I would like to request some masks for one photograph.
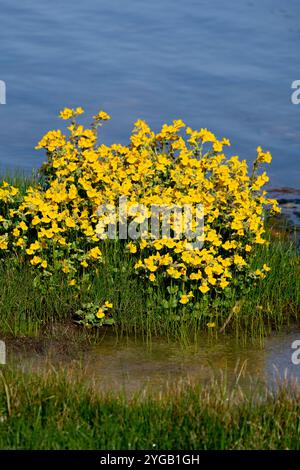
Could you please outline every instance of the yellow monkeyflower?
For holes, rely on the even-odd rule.
[[[226,288],[229,284],[229,281],[226,280],[226,278],[222,277],[219,284],[222,289]]]
[[[66,265],[68,264],[63,264],[62,269],[63,272],[67,274],[71,272],[70,266]]]
[[[6,250],[8,246],[8,242],[4,239],[0,239],[0,249],[2,250]]]
[[[234,254],[234,264],[241,266],[245,266],[247,264],[245,260],[244,260],[242,256],[236,254],[235,256]]]
[[[104,318],[105,316],[105,314],[102,308],[99,308],[99,309],[96,314],[96,317],[100,319]]]
[[[167,288],[171,283],[179,289],[183,281],[188,292],[181,296],[179,302],[183,305],[190,302],[195,292],[216,294],[232,284],[234,275],[242,281],[252,274],[248,265],[249,255],[257,244],[266,244],[264,226],[264,209],[278,211],[276,200],[270,199],[262,188],[269,178],[265,172],[258,176],[257,170],[261,164],[271,162],[271,154],[258,147],[252,175],[248,169],[247,162],[237,156],[227,157],[224,153],[224,147],[231,144],[226,138],[218,139],[209,129],[192,130],[179,119],[164,125],[158,133],[152,131],[148,124],[143,120],[136,121],[129,145],[97,143],[96,129],[111,117],[102,110],[96,115],[91,129],[75,122],[75,118],[84,112],[82,108],[64,108],[59,115],[64,119],[71,119],[68,136],[60,130],[51,130],[41,139],[37,147],[45,150],[49,158],[44,168],[45,184],[36,184],[17,196],[18,190],[5,182],[0,185],[0,201],[2,202],[0,248],[7,250],[9,246],[34,266],[50,275],[60,266],[64,273],[81,273],[84,267],[86,276],[92,276],[99,267],[101,256],[99,238],[106,234],[108,224],[123,218],[122,209],[116,208],[115,214],[98,217],[97,208],[109,204],[115,206],[121,196],[126,196],[128,201],[127,216],[142,224],[145,218],[152,224],[151,206],[163,206],[168,207],[201,204],[205,210],[205,231],[197,240],[203,242],[202,248],[191,249],[191,243],[179,232],[182,224],[175,213],[170,213],[170,236],[151,237],[130,242],[127,247],[138,275],[146,276],[147,282],[155,282],[157,271]],[[257,269],[254,277],[263,279],[270,268],[265,264]],[[134,212],[135,204],[142,204],[145,209]],[[196,230],[196,221],[191,223],[191,231]],[[163,217],[159,216],[159,223],[164,223]],[[107,311],[108,305],[103,305],[102,310]]]
[[[137,252],[137,248],[136,245],[131,242],[127,245],[128,250],[129,248],[130,253],[134,254]]]
[[[60,113],[59,116],[61,119],[66,120],[70,119],[73,115],[73,110],[68,108],[64,108]]]
[[[23,230],[23,231],[27,231],[28,229],[28,228],[25,222],[23,221],[22,220],[19,224],[19,228]]]
[[[29,255],[35,254],[33,253],[41,248],[41,244],[37,241],[35,242],[30,244],[30,246],[27,250],[26,248],[26,253]]]
[[[263,279],[267,276],[259,269],[258,268],[255,272],[255,275],[261,277],[259,278]]]
[[[31,225],[36,225],[40,223],[41,221],[41,220],[38,216],[34,216],[31,223],[33,224]]]
[[[98,121],[101,120],[106,121],[104,120],[109,120],[110,118],[110,117],[106,112],[102,111],[100,111],[96,116],[95,114],[94,119]]]
[[[23,247],[25,244],[25,240],[21,237],[19,238],[18,238],[15,244],[16,246]]]
[[[39,256],[35,256],[31,259],[30,263],[35,266],[36,265],[40,264],[42,261],[42,260]]]
[[[70,217],[67,217],[65,221],[66,226],[70,228],[74,228],[76,225],[74,219]]]
[[[179,279],[180,278],[182,274],[179,270],[174,268],[175,267],[171,267],[167,269],[167,273],[173,278],[175,279]]]
[[[17,228],[16,227],[13,231],[13,236],[18,237],[19,237],[20,233],[20,230]]]
[[[189,296],[184,294],[185,295],[182,295],[179,301],[181,304],[186,304],[188,303],[190,299]]]
[[[84,109],[81,107],[77,107],[75,111],[76,115],[80,115],[84,113]]]
[[[100,249],[98,248],[100,247],[96,247],[92,248],[89,252],[89,254],[90,258],[95,259],[95,260],[99,258],[102,254]]]
[[[71,118],[72,117],[80,115],[84,113],[84,109],[82,107],[78,107],[75,109],[65,108],[60,112],[59,117],[64,120],[67,120]]]
[[[267,164],[271,163],[272,159],[272,157],[269,151],[265,152],[264,153],[262,149],[259,145],[259,147],[257,147],[257,157],[256,161],[259,163],[267,163]]]

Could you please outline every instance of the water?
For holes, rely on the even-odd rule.
[[[291,331],[272,335],[265,340],[264,344],[250,342],[246,344],[230,336],[222,336],[216,339],[213,335],[201,335],[196,343],[187,347],[183,347],[176,343],[169,343],[162,339],[155,339],[150,346],[137,339],[127,339],[116,342],[116,338],[110,335],[106,335],[101,343],[84,351],[78,351],[65,354],[62,344],[55,342],[45,342],[43,346],[38,348],[25,348],[15,351],[8,346],[8,364],[16,364],[25,371],[46,372],[52,368],[57,369],[62,367],[66,374],[75,373],[80,370],[88,384],[92,384],[97,390],[106,391],[124,391],[129,394],[149,388],[158,391],[162,391],[169,385],[186,380],[190,383],[206,384],[214,378],[220,378],[226,376],[229,384],[233,384],[242,370],[240,384],[247,389],[253,383],[265,383],[272,388],[278,381],[287,378],[295,380],[300,383],[300,365],[293,364],[292,355],[295,351],[292,347],[292,343],[296,340],[300,340],[300,330],[295,328]]]
[[[300,174],[299,145],[300,105],[291,105],[291,83],[299,78],[300,4],[298,0],[261,0],[257,2],[250,0],[188,0],[184,2],[133,0],[87,0],[83,3],[69,0],[46,2],[38,0],[1,0],[0,48],[0,80],[5,80],[7,87],[7,105],[0,105],[0,168],[22,168],[28,172],[42,162],[42,154],[32,149],[45,131],[62,125],[56,117],[61,107],[82,105],[90,116],[101,107],[111,114],[113,118],[101,135],[106,144],[117,140],[126,144],[133,122],[138,118],[146,119],[156,131],[163,122],[179,117],[195,128],[208,127],[219,135],[229,137],[233,143],[231,151],[251,160],[258,144],[270,149],[274,158],[270,173],[272,184],[298,187]]]

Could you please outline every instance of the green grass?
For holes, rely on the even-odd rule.
[[[59,372],[53,372],[44,377],[28,376],[6,368],[0,379],[0,449],[7,449],[147,449],[171,450],[188,449],[300,449],[300,389],[284,386],[275,393],[265,391],[244,393],[237,387],[229,392],[224,383],[213,383],[203,388],[187,384],[170,390],[164,395],[155,395],[151,392],[128,399],[123,395],[99,395],[95,391],[85,388],[80,379],[66,378]]]
[[[53,286],[45,284],[43,292],[34,287],[34,272],[28,266],[7,260],[0,264],[0,332],[5,335],[37,335],[48,323],[70,321],[83,302],[99,302],[109,299],[114,305],[113,315],[116,322],[115,329],[116,335],[132,334],[143,336],[149,340],[153,336],[165,336],[187,341],[197,335],[200,330],[207,330],[207,322],[216,322],[215,331],[228,332],[246,336],[265,336],[273,330],[279,330],[282,326],[298,321],[300,306],[300,296],[299,255],[295,245],[285,237],[279,238],[271,238],[270,244],[257,250],[253,265],[260,266],[265,262],[272,267],[266,279],[242,294],[231,293],[230,297],[223,299],[216,298],[211,304],[206,299],[200,300],[198,309],[194,311],[185,311],[184,307],[162,307],[162,298],[171,299],[164,286],[149,289],[149,282],[138,279],[134,272],[132,259],[129,254],[122,250],[117,242],[108,244],[104,250],[104,261],[100,268],[98,276],[94,278],[91,284],[83,286],[80,292],[76,292],[65,283],[62,276],[56,276]]]
[[[7,171],[4,173],[1,172],[0,177],[0,184],[5,181],[14,186],[18,188],[21,194],[24,195],[29,186],[33,185],[41,181],[41,179],[37,171],[34,171],[29,175],[20,170],[18,171],[15,170],[11,171]]]
[[[161,299],[169,297],[163,284],[155,289],[149,288],[135,276],[130,255],[118,252],[118,246],[109,249],[114,253],[107,253],[102,273],[95,281],[91,294],[101,292],[105,292],[107,296],[115,305],[115,318],[117,322],[119,331],[139,334],[143,331],[147,336],[152,335],[183,336],[196,334],[200,330],[207,329],[207,322],[216,322],[216,330],[264,335],[287,324],[297,321],[300,310],[300,260],[296,245],[285,237],[279,238],[270,237],[270,244],[257,249],[253,262],[253,268],[260,267],[265,263],[271,267],[271,271],[265,279],[256,285],[252,285],[247,292],[237,294],[234,290],[227,299],[216,298],[211,304],[206,299],[200,300],[199,310],[191,312],[183,307],[166,309],[161,307]],[[232,312],[233,307],[236,313]]]

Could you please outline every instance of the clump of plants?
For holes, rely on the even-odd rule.
[[[128,145],[115,144],[108,146],[98,141],[98,135],[103,123],[111,118],[103,110],[95,116],[89,129],[78,123],[78,116],[83,113],[83,108],[71,109],[66,108],[60,114],[61,119],[70,121],[66,133],[56,129],[48,132],[36,147],[46,152],[47,160],[41,169],[41,182],[31,185],[22,196],[18,190],[4,181],[0,187],[0,252],[2,259],[13,258],[19,263],[28,264],[36,274],[36,285],[41,287],[47,278],[48,284],[57,272],[62,274],[70,287],[79,290],[101,273],[104,249],[111,241],[105,236],[106,230],[112,222],[112,216],[98,211],[100,206],[115,207],[114,217],[120,218],[119,198],[127,197],[126,215],[128,223],[135,222],[141,225],[151,219],[151,208],[154,204],[167,206],[202,205],[204,213],[204,231],[199,239],[201,246],[191,249],[188,237],[175,237],[175,216],[171,216],[171,237],[141,237],[130,241],[118,240],[119,245],[131,253],[136,275],[154,289],[158,286],[165,288],[166,297],[160,300],[165,303],[170,301],[168,293],[172,292],[172,305],[191,309],[202,297],[215,298],[265,278],[270,268],[266,263],[253,269],[250,261],[257,246],[266,244],[264,216],[267,210],[278,213],[277,201],[269,198],[263,188],[269,179],[266,173],[260,171],[263,164],[271,162],[271,154],[258,147],[256,158],[250,171],[245,160],[240,160],[238,156],[226,156],[224,149],[231,145],[227,138],[219,139],[207,129],[193,130],[178,119],[169,125],[164,124],[158,133],[153,132],[145,122],[140,120],[136,122]],[[104,317],[99,318],[99,305],[81,308],[83,324],[103,324],[109,308],[102,309]],[[138,203],[147,209],[142,212],[136,209]]]

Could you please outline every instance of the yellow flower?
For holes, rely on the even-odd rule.
[[[20,233],[20,230],[17,228],[16,227],[13,231],[13,236],[18,237],[19,237]]]
[[[94,259],[98,259],[101,255],[102,254],[99,248],[100,247],[96,247],[92,248],[89,252],[89,254],[90,258]]]
[[[36,225],[40,223],[41,221],[41,220],[38,216],[34,216],[34,218],[32,220],[32,225]]]
[[[105,307],[110,309],[113,308],[113,304],[111,302],[107,301],[105,301]]]
[[[68,282],[69,286],[73,286],[76,285],[76,281],[77,280],[73,279]]]
[[[140,249],[142,250],[146,248],[147,246],[147,241],[143,239],[142,241],[141,239],[140,245]]]
[[[66,226],[70,228],[74,228],[76,225],[74,219],[70,217],[67,217],[65,221]]]
[[[271,163],[272,159],[272,157],[269,151],[265,152],[264,153],[262,149],[259,145],[259,147],[257,147],[257,159],[256,159],[258,163],[267,163],[267,164]]]
[[[216,327],[216,323],[214,322],[208,322],[207,325],[208,328],[215,328]]]
[[[0,249],[2,250],[6,250],[8,246],[8,242],[6,240],[0,239]]]
[[[61,111],[59,116],[60,116],[61,119],[66,120],[70,119],[73,115],[73,110],[68,108],[63,108],[65,109]]]
[[[136,245],[134,245],[131,241],[127,246],[128,250],[129,248],[130,253],[135,254],[137,252],[137,248]]]
[[[28,229],[28,228],[25,222],[23,221],[22,220],[19,224],[19,229],[20,227],[23,231],[27,231]]]
[[[30,255],[35,254],[33,253],[41,248],[41,245],[40,244],[37,240],[36,242],[32,243],[28,249],[26,249],[26,253]]]
[[[190,296],[185,294],[183,294],[180,299],[179,302],[182,304],[187,304],[189,302],[190,298]]]
[[[102,308],[99,308],[99,309],[96,314],[96,317],[100,319],[104,318],[105,316],[105,314]]]
[[[97,120],[109,120],[110,118],[110,117],[106,112],[102,111],[101,111],[96,115],[95,114],[94,119]]]
[[[216,285],[217,279],[212,276],[208,276],[207,281],[208,279],[208,282],[212,285]]]
[[[239,255],[234,255],[234,264],[241,266],[245,266],[247,264],[245,260]]]
[[[65,108],[60,112],[59,117],[64,120],[67,120],[74,116],[80,115],[80,114],[84,113],[84,111],[82,107],[78,107],[75,109]]]
[[[216,152],[221,152],[223,148],[223,143],[219,141],[217,141],[213,143],[213,150]]]
[[[106,234],[108,225],[122,219],[121,208],[117,209],[115,216],[109,215],[98,217],[96,208],[109,204],[114,206],[121,196],[126,196],[129,204],[127,214],[137,222],[151,222],[151,209],[153,205],[170,207],[201,204],[205,209],[205,233],[197,238],[203,243],[202,249],[192,249],[185,236],[175,237],[179,225],[174,213],[170,215],[170,221],[172,236],[166,237],[161,233],[157,239],[151,237],[127,243],[137,273],[146,277],[148,282],[154,282],[158,271],[167,288],[170,283],[179,288],[182,280],[190,293],[182,295],[179,302],[183,304],[188,303],[197,289],[203,294],[210,293],[214,295],[231,284],[235,275],[243,281],[249,273],[247,269],[249,254],[257,244],[267,244],[264,235],[264,207],[277,212],[277,201],[267,198],[267,193],[261,189],[268,180],[266,172],[258,176],[257,170],[261,164],[271,162],[271,155],[258,147],[252,176],[245,161],[236,156],[228,158],[223,152],[223,147],[231,143],[225,138],[219,139],[207,129],[194,130],[186,127],[180,119],[164,125],[158,133],[153,132],[147,123],[141,120],[136,122],[128,145],[97,143],[96,128],[111,117],[102,110],[94,118],[94,123],[89,129],[75,122],[75,118],[84,112],[79,108],[64,108],[59,115],[64,119],[71,119],[68,136],[60,130],[51,130],[42,138],[37,147],[45,149],[49,157],[45,170],[45,185],[36,184],[15,200],[18,190],[5,182],[0,185],[0,200],[5,212],[0,213],[0,221],[4,237],[0,235],[0,247],[7,250],[10,245],[23,257],[35,266],[52,274],[59,265],[65,274],[79,272],[86,268],[85,275],[93,276],[100,263],[90,262],[101,259],[99,239]],[[266,265],[256,271],[256,277],[264,278],[270,268]],[[143,204],[146,210],[134,211],[135,204]],[[194,220],[191,229],[195,229]]]
[[[24,239],[20,237],[16,242],[15,245],[21,247],[25,245],[25,243]]]
[[[181,272],[173,267],[171,267],[167,269],[167,273],[173,278],[175,279],[179,279],[181,276]]]
[[[64,264],[62,268],[62,271],[67,274],[68,272],[69,274],[71,270],[70,268],[67,264]]]
[[[229,285],[229,282],[225,279],[227,278],[222,277],[220,281],[220,284],[219,284],[222,289],[223,289]]]
[[[202,278],[202,274],[201,271],[197,271],[199,272],[191,273],[190,275],[190,279],[193,280],[198,280]]]
[[[207,293],[210,289],[207,285],[207,283],[202,283],[200,287],[199,286],[199,290],[204,294]]]
[[[76,115],[80,115],[84,113],[84,109],[81,107],[77,107],[75,111]]]
[[[263,269],[266,273],[267,272],[271,271],[271,268],[266,264],[263,265]]]
[[[263,279],[267,276],[259,269],[258,268],[255,272],[255,275],[261,277],[259,278]]]

